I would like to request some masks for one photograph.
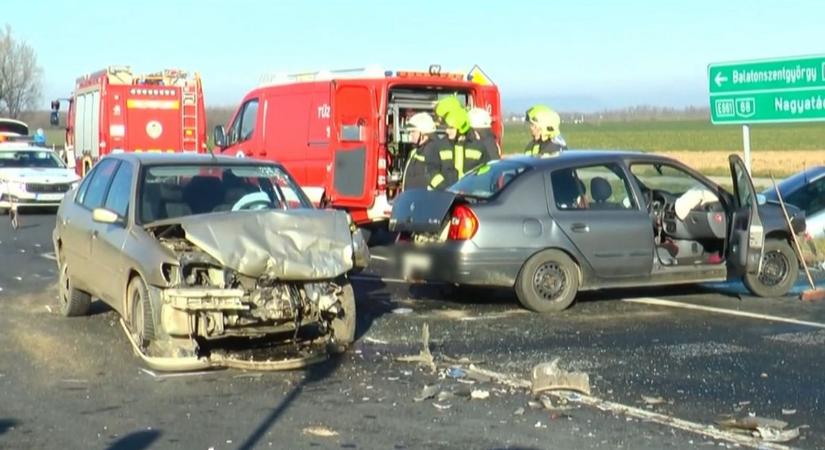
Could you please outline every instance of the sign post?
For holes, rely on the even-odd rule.
[[[745,164],[749,171],[751,166],[749,125],[757,123],[776,123],[825,121],[825,55],[733,62],[713,63],[708,66],[711,122],[716,125],[729,124],[743,124],[743,142]]]

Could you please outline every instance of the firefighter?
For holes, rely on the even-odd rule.
[[[469,111],[469,121],[471,129],[468,138],[482,148],[486,153],[488,160],[495,160],[500,158],[501,152],[496,137],[491,129],[492,119],[490,115],[486,109],[476,107]]]
[[[560,130],[560,115],[548,107],[543,105],[536,105],[527,110],[526,115],[526,120],[529,124],[533,140],[529,142],[525,149],[525,155],[545,157],[555,156],[568,149],[561,135]]]
[[[445,189],[462,177],[465,173],[486,162],[488,158],[485,151],[477,148],[477,144],[467,139],[470,128],[468,112],[459,106],[452,106],[444,110],[443,120],[451,147],[438,152],[438,160],[431,164],[431,170],[430,189]]]
[[[427,188],[430,180],[429,169],[433,161],[437,161],[439,151],[443,149],[449,149],[449,144],[443,139],[435,136],[436,125],[431,115],[423,111],[412,116],[407,122],[406,128],[410,135],[410,141],[415,146],[409,153],[402,177],[402,190],[421,188]]]

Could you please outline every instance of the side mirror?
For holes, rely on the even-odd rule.
[[[114,224],[120,222],[120,218],[117,213],[107,209],[103,208],[95,208],[93,211],[93,221],[100,223],[110,224]]]
[[[52,110],[50,114],[50,124],[53,126],[58,126],[59,124],[59,115],[58,111],[54,110]]]
[[[222,149],[226,146],[226,135],[224,127],[219,125],[214,128],[213,138],[215,147]]]
[[[765,204],[766,204],[767,200],[766,196],[762,194],[758,194],[756,195],[757,205],[761,206]]]

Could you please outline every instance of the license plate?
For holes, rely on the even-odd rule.
[[[429,254],[408,253],[403,256],[402,263],[402,271],[405,279],[412,279],[417,278],[429,272],[432,265],[432,261]]]

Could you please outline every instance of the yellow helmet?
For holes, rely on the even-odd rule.
[[[446,115],[451,112],[455,110],[463,110],[463,106],[455,95],[451,95],[441,99],[436,103],[435,110],[435,115],[440,119],[445,119]]]
[[[535,125],[542,130],[542,134],[551,137],[559,135],[560,131],[560,124],[561,120],[559,114],[548,107],[544,105],[536,105],[527,110],[526,115],[526,120],[530,123]]]
[[[467,133],[470,129],[469,116],[466,110],[459,108],[447,112],[443,119],[447,127],[456,129],[461,134]]]

